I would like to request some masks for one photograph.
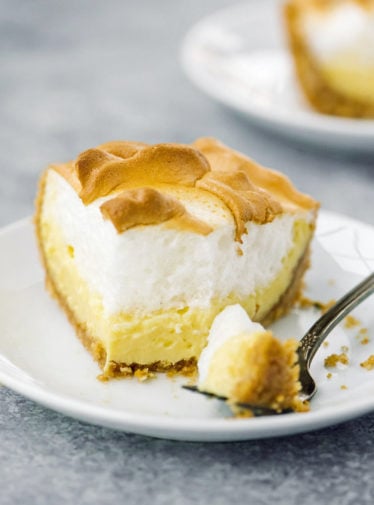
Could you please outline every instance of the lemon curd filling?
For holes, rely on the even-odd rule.
[[[321,71],[324,77],[331,87],[335,89],[339,92],[352,98],[360,101],[374,103],[374,66],[364,65],[359,63],[354,55],[343,55],[330,61],[326,64],[321,65]]]

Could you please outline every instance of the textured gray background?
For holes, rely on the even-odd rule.
[[[121,0],[81,0],[61,2],[42,0],[0,0],[0,226],[31,214],[38,174],[48,162],[69,159],[88,147],[113,139],[134,139],[152,142],[167,141],[188,142],[201,135],[212,135],[289,175],[299,187],[319,198],[324,208],[344,213],[374,225],[374,160],[372,156],[361,157],[338,153],[319,153],[309,148],[293,145],[257,130],[213,102],[189,83],[180,68],[178,57],[180,42],[187,29],[202,16],[221,6],[230,4],[230,0]],[[125,434],[83,424],[45,409],[1,387],[0,395],[0,504],[102,504],[118,502],[143,504],[228,503],[335,504],[374,503],[374,415],[314,433],[272,440],[222,444],[178,443]]]

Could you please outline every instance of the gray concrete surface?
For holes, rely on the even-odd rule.
[[[32,213],[38,174],[48,162],[69,159],[88,147],[113,139],[134,139],[152,142],[167,141],[188,142],[201,135],[213,135],[264,163],[287,173],[299,187],[320,199],[323,207],[374,224],[374,157],[341,153],[324,153],[279,139],[256,129],[207,98],[185,78],[178,61],[179,46],[185,31],[200,17],[222,6],[231,4],[229,0],[136,0],[80,0],[63,2],[40,0],[0,0],[0,226],[5,225]],[[335,427],[294,437],[236,443],[178,443],[121,433],[80,423],[43,408],[2,387],[0,393],[0,504],[107,504],[119,503],[186,504],[190,503],[223,504],[229,503],[331,505],[374,503],[374,414]]]

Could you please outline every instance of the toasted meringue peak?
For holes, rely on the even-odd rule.
[[[241,241],[240,237],[245,231],[245,224],[249,221],[254,221],[262,224],[273,220],[276,215],[282,213],[282,206],[264,191],[250,183],[244,172],[238,170],[231,173],[217,171],[206,174],[201,180],[197,182],[197,187],[204,189],[220,198],[230,210],[235,220],[236,226],[236,239]]]
[[[203,222],[190,215],[182,204],[175,199],[152,188],[145,187],[123,191],[116,197],[105,202],[100,208],[103,215],[106,219],[110,219],[119,233],[135,226],[157,224],[168,221],[169,226],[177,225],[177,227],[191,230],[197,233],[208,234],[212,229]]]
[[[98,148],[91,149],[79,155],[75,165],[76,171],[82,187],[80,195],[83,202],[87,204],[100,197],[105,196],[114,190],[118,190],[125,187],[162,183],[191,186],[209,170],[209,164],[201,153],[189,146],[174,144],[159,144],[151,146],[144,146],[140,144],[117,143],[117,145],[111,144],[110,151],[123,155],[127,154],[127,157],[120,157]]]
[[[252,185],[256,187],[273,199],[279,202],[284,210],[291,210],[297,208],[308,210],[318,209],[318,203],[311,197],[298,191],[287,177],[278,171],[267,168],[260,165],[246,156],[226,146],[214,138],[198,138],[192,145],[197,149],[208,159],[212,172],[225,172],[236,173],[243,171],[247,174],[248,178]]]
[[[142,149],[148,146],[146,143],[134,141],[112,141],[105,143],[98,146],[97,147],[102,150],[119,157],[124,159],[128,158],[132,156]]]
[[[297,191],[287,177],[275,171],[262,167],[243,155],[225,146],[213,138],[202,138],[195,141],[191,146],[171,143],[149,145],[139,142],[119,141],[109,142],[81,153],[74,162],[50,166],[69,182],[86,205],[101,197],[114,195],[100,207],[104,217],[111,220],[118,232],[122,232],[134,226],[167,222],[167,226],[176,226],[182,229],[205,234],[213,230],[208,224],[192,216],[178,200],[164,193],[167,187],[193,188],[198,199],[202,189],[222,201],[231,213],[236,223],[236,238],[239,242],[249,220],[261,224],[269,222],[285,210],[291,212],[301,208],[305,210],[317,210],[318,204],[312,198]]]

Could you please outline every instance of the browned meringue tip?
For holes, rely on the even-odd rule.
[[[152,188],[147,187],[127,190],[123,191],[117,196],[103,203],[100,208],[104,218],[110,219],[118,232],[121,233],[135,226],[157,224],[168,222],[168,227],[175,227],[193,231],[197,233],[206,234],[211,232],[212,228],[190,215],[185,208],[179,201]]]

